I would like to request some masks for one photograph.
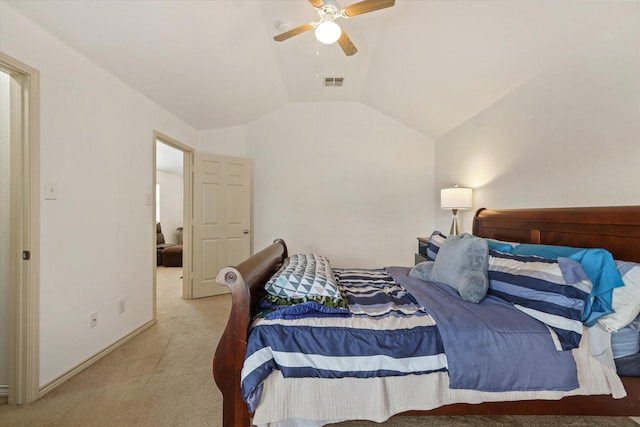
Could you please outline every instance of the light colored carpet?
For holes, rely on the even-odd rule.
[[[93,365],[32,404],[21,406],[0,405],[0,427],[62,427],[137,426],[216,427],[222,425],[221,396],[213,381],[211,373],[212,355],[226,324],[231,302],[229,295],[193,300],[182,300],[181,295],[181,268],[158,267],[157,324],[117,349]],[[596,426],[639,427],[631,419],[622,417],[615,418],[597,417],[537,417],[495,416],[411,417],[397,416],[382,424],[355,421],[337,424],[341,427],[361,427],[382,425],[386,427],[422,426],[445,427],[494,426],[520,426],[524,427],[551,426]]]
[[[2,405],[0,409],[0,426],[33,427],[118,426],[220,426],[222,397],[213,381],[211,370],[213,352],[226,324],[231,302],[229,295],[195,300],[181,299],[181,268],[157,267],[157,324],[126,343],[93,365],[32,404],[21,407]]]

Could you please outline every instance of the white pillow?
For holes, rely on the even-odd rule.
[[[616,261],[617,268],[620,273],[625,286],[620,287],[613,289],[612,304],[614,312],[598,319],[598,323],[610,332],[615,332],[629,325],[640,313],[640,264],[632,262]]]

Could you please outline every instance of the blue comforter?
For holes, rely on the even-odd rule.
[[[470,389],[495,392],[512,391],[557,390],[566,391],[578,388],[577,369],[572,353],[568,351],[557,351],[548,328],[544,324],[520,311],[504,300],[488,295],[479,305],[463,301],[455,290],[443,284],[426,282],[407,276],[410,269],[402,267],[389,267],[388,271],[395,281],[408,290],[436,321],[447,358],[450,383],[450,387],[456,389]]]
[[[444,285],[431,284],[407,277],[409,269],[400,267],[383,270],[334,270],[343,292],[349,302],[350,316],[339,314],[332,316],[325,312],[285,310],[286,316],[271,315],[255,320],[250,331],[241,381],[243,396],[252,412],[259,401],[263,381],[274,370],[280,370],[284,377],[359,378],[421,374],[449,370],[452,388],[465,388],[490,391],[529,390],[569,390],[578,387],[575,363],[570,353],[556,351],[545,326],[505,303],[489,298],[472,308]]]

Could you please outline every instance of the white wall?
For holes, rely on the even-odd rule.
[[[160,185],[160,218],[163,234],[167,243],[178,244],[178,233],[176,229],[183,226],[183,176],[165,172],[157,171],[156,176],[156,183]]]
[[[195,147],[198,135],[193,128],[160,108],[16,12],[4,2],[0,17],[0,50],[40,71],[41,97],[41,189],[45,182],[57,182],[58,200],[42,200],[40,212],[41,233],[40,284],[40,384],[44,385],[152,319],[153,267],[155,263],[153,206],[146,204],[147,195],[154,193],[153,129]],[[98,327],[89,329],[89,314],[98,311]],[[127,312],[118,316],[118,300],[126,298]]]
[[[316,252],[328,256],[334,266],[353,267],[379,267],[391,265],[412,265],[417,245],[416,237],[427,234],[433,227],[433,175],[434,149],[432,140],[410,128],[362,104],[318,102],[314,103],[292,103],[261,118],[249,126],[249,155],[254,165],[253,194],[254,247],[257,251],[279,236],[288,243],[290,252]]]
[[[581,52],[567,52],[566,59],[511,93],[436,142],[436,189],[457,183],[474,188],[474,208],[516,208],[613,205],[640,205],[640,20],[636,15],[592,42],[585,43]],[[452,214],[436,209],[437,227],[445,231],[449,229]],[[472,212],[464,212],[464,231],[471,231]]]
[[[8,368],[9,333],[7,326],[9,322],[9,311],[10,277],[9,272],[10,246],[10,169],[10,105],[9,101],[10,79],[8,74],[0,72],[0,388],[7,386],[9,373]]]
[[[198,141],[197,150],[223,156],[228,156],[248,158],[248,126],[235,126],[237,127],[220,128],[216,129],[204,130],[198,132]]]

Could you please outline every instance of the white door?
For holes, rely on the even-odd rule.
[[[219,156],[203,153],[195,152],[194,163],[192,242],[192,298],[200,298],[229,292],[229,288],[217,285],[216,276],[221,268],[239,263],[250,256],[250,204],[251,162],[247,159]]]

